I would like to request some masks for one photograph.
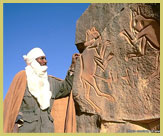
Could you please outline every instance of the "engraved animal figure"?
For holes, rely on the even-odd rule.
[[[131,15],[130,24],[130,29],[134,37],[133,39],[130,34],[125,30],[123,30],[120,34],[125,37],[129,44],[135,47],[138,42],[139,42],[139,54],[133,53],[127,55],[126,60],[133,57],[140,57],[144,55],[145,55],[146,49],[147,44],[157,52],[156,61],[156,71],[148,78],[150,78],[158,74],[160,65],[159,67],[160,49],[160,27],[159,23],[155,20],[151,18],[147,18],[142,15],[139,6],[137,10],[137,11],[132,10],[130,11]]]
[[[140,9],[139,7],[137,10],[137,11],[132,10],[130,11],[131,15],[130,24],[130,29],[132,33],[134,36],[134,38],[132,38],[126,30],[123,30],[121,33],[122,37],[123,35],[129,43],[130,44],[134,46],[135,46],[136,43],[139,42],[139,50],[141,54],[141,55],[145,55],[145,48],[147,44],[148,43],[152,48],[156,50],[160,50],[160,26],[158,22],[156,20],[152,19],[146,18],[141,14]]]
[[[87,101],[97,112],[101,112],[101,110],[90,98],[90,88],[93,88],[97,96],[105,97],[108,100],[112,102],[116,101],[112,98],[114,97],[110,95],[102,92],[101,91],[97,85],[96,81],[95,80],[95,74],[97,66],[98,66],[103,70],[104,70],[106,62],[107,61],[103,61],[104,54],[106,47],[103,47],[106,46],[107,42],[105,42],[104,46],[102,46],[100,52],[98,53],[97,49],[100,45],[102,41],[99,33],[94,27],[91,29],[86,31],[86,41],[84,45],[86,48],[80,57],[81,66],[80,77],[82,83],[84,88],[86,89],[85,96]],[[110,60],[112,58],[113,54],[109,54],[106,60]]]

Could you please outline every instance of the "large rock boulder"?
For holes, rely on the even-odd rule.
[[[73,88],[73,94],[75,102],[77,125],[77,132],[133,132],[142,131],[146,132],[150,131],[155,132],[159,131],[160,117],[160,23],[160,4],[119,4],[91,4],[88,8],[82,15],[77,22],[76,29],[76,45],[81,55],[77,62],[74,79]]]

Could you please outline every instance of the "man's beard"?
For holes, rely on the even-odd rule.
[[[52,94],[50,90],[50,86],[48,81],[47,70],[48,67],[46,66],[42,66],[35,60],[30,64],[32,65],[28,65],[25,69],[26,69],[27,81],[28,86],[29,90],[29,91],[37,100],[40,105],[40,107],[42,110],[47,109],[50,105],[50,99]]]
[[[49,68],[45,65],[46,66],[41,66],[35,59],[31,64],[31,66],[36,75],[40,76],[38,77],[43,77],[47,76],[47,68]]]

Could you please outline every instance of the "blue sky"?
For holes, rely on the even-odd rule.
[[[73,54],[78,52],[78,51],[75,45],[75,40],[76,22],[82,14],[88,7],[91,4],[87,3],[60,3],[62,4],[54,3],[36,3],[34,4],[28,3],[22,4],[24,3],[5,3],[4,6],[4,14],[3,19],[4,27],[3,39],[4,37],[3,52],[3,87],[4,89],[3,94],[4,98],[8,89],[16,73],[24,69],[26,65],[24,61],[22,56],[28,53],[31,49],[35,47],[39,47],[43,49],[43,50],[46,55],[48,63],[48,74],[52,75],[59,78],[64,79],[66,75],[68,69],[71,63],[71,59]]]

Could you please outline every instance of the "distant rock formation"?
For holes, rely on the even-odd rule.
[[[76,39],[75,43],[81,55],[77,62],[74,79],[73,90],[76,112],[77,128],[77,132],[94,132],[92,133],[101,132],[159,132],[160,126],[160,22],[160,5],[155,3],[155,4],[150,3],[142,4],[120,4],[116,3],[114,4],[91,4],[88,8],[82,15],[77,22],[76,29]]]

